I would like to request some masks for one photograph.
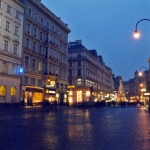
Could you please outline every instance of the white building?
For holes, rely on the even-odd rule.
[[[108,67],[107,67],[103,61],[102,56],[97,55],[97,54],[96,50],[89,50],[84,47],[81,40],[77,40],[77,41],[69,43],[68,52],[68,63],[69,67],[68,68],[68,79],[69,96],[68,100],[70,104],[83,103],[85,103],[92,104],[94,101],[106,99],[113,90],[114,87],[113,76],[112,70]]]
[[[13,103],[20,102],[20,70],[21,66],[22,48],[22,36],[24,15],[24,9],[25,9],[24,5],[17,0],[0,0],[0,46],[1,44],[0,51],[0,103]]]
[[[27,105],[31,105],[34,103],[41,103],[45,99],[50,101],[54,101],[55,99],[59,102],[66,101],[67,95],[67,88],[68,84],[67,75],[67,54],[68,38],[68,34],[70,30],[64,22],[47,8],[40,0],[20,0],[26,5],[25,16],[24,28],[23,49],[23,67],[25,71],[23,75],[22,86],[22,91],[25,91],[25,96],[23,93],[22,97],[26,96],[25,97],[25,101]]]

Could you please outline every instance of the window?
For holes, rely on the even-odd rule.
[[[30,33],[30,24],[28,22],[27,27],[27,33]]]
[[[35,78],[31,78],[31,85],[35,85]]]
[[[43,38],[43,32],[40,32],[40,40],[44,39]]]
[[[60,45],[60,49],[62,52],[63,48],[62,44],[60,44]]]
[[[12,69],[12,74],[17,74],[17,68],[16,64],[13,64]]]
[[[7,13],[11,14],[9,13],[11,13],[11,6],[9,5],[7,5]]]
[[[81,57],[81,54],[79,53],[78,52],[77,57]]]
[[[49,22],[47,22],[47,28],[49,28]]]
[[[3,62],[2,68],[2,72],[7,73],[7,62]]]
[[[35,70],[36,59],[32,59],[32,70]]]
[[[19,11],[16,10],[16,18],[19,19]]]
[[[38,86],[42,86],[42,80],[40,79],[38,79]]]
[[[19,27],[15,25],[15,35],[18,35],[19,33]]]
[[[34,28],[33,33],[34,37],[38,36],[37,35],[37,30],[38,29]]]
[[[46,47],[46,54],[44,55],[48,56],[48,47]]]
[[[59,74],[60,78],[62,78],[62,70],[61,68]]]
[[[66,36],[64,36],[64,40],[66,41]]]
[[[72,71],[70,69],[69,74],[70,78],[72,75]]]
[[[44,63],[44,71],[47,72],[47,63]]]
[[[42,62],[40,60],[38,63],[38,71],[42,71]]]
[[[66,70],[64,70],[63,73],[63,79],[66,79]]]
[[[28,8],[28,15],[31,16],[31,8]]]
[[[81,79],[77,79],[77,85],[81,85]]]
[[[31,40],[27,38],[26,41],[26,47],[29,48],[30,41]]]
[[[29,78],[25,76],[24,79],[24,84],[28,84]]]
[[[34,18],[37,22],[37,13],[34,14]]]
[[[10,23],[9,21],[6,21],[6,30],[9,31]]]
[[[4,51],[8,51],[8,40],[4,40]]]
[[[2,5],[2,0],[0,0],[0,9]]]
[[[25,56],[25,68],[28,68],[29,66],[29,57],[27,56]]]
[[[78,66],[81,66],[81,62],[78,62]]]
[[[54,26],[52,26],[52,30],[54,31]]]
[[[36,51],[36,42],[33,42],[33,50]]]
[[[77,73],[78,76],[81,76],[81,70],[78,70]]]
[[[69,66],[70,67],[72,67],[72,63],[70,61]]]
[[[46,42],[48,42],[48,33],[46,33]]]
[[[42,54],[43,53],[42,48],[43,50],[42,45],[40,45],[39,48],[39,53]]]
[[[43,18],[41,16],[41,24],[43,24]]]
[[[18,46],[15,42],[14,47],[14,54],[17,55],[17,52]]]

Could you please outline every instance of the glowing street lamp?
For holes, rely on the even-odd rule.
[[[137,39],[140,37],[140,33],[136,30],[134,32],[134,38]]]
[[[134,33],[134,37],[135,39],[139,39],[140,37],[140,33],[137,29],[138,24],[142,21],[147,20],[145,21],[150,21],[150,19],[142,19],[138,21],[136,25]]]

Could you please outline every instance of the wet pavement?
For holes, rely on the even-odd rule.
[[[64,107],[60,107],[55,111],[46,111],[42,108],[32,108],[4,109],[0,109],[0,150],[150,150],[150,114],[146,112],[143,108],[126,107],[126,108],[87,108]]]

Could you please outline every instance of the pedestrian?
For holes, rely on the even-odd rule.
[[[54,100],[54,107],[56,111],[57,109],[57,102],[58,101]]]

